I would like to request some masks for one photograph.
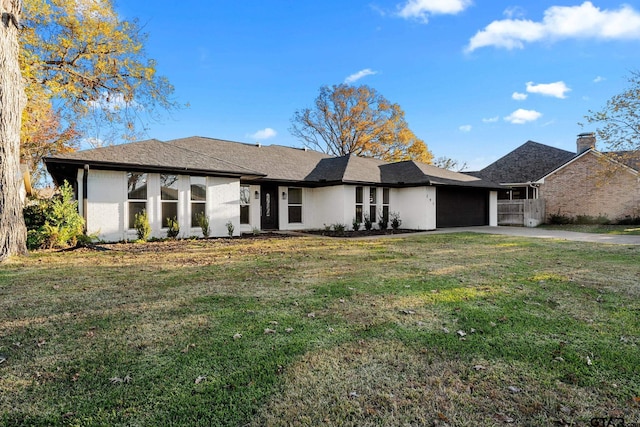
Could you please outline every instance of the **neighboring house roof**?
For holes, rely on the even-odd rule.
[[[570,160],[576,156],[576,153],[560,149],[532,141],[527,142],[478,172],[470,172],[470,174],[489,181],[506,184],[524,183],[536,181]]]
[[[378,159],[358,157],[350,155],[335,157],[311,150],[273,145],[248,144],[201,137],[190,137],[163,142],[154,139],[145,141],[56,155],[44,159],[54,178],[71,176],[72,170],[87,164],[92,168],[123,170],[131,169],[215,175],[237,176],[246,181],[271,181],[291,183],[304,183],[310,186],[316,186],[346,183],[378,184],[392,186],[415,185],[448,185],[497,189],[496,184],[465,174],[451,171],[413,161],[390,163]]]

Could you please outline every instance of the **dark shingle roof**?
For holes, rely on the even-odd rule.
[[[381,160],[348,155],[337,157],[314,151],[274,145],[264,146],[200,137],[190,137],[165,142],[150,140],[58,155],[47,158],[46,162],[49,169],[61,168],[60,172],[70,173],[73,169],[85,164],[95,167],[124,169],[128,168],[191,172],[240,176],[247,180],[261,180],[287,182],[303,182],[309,185],[324,185],[342,183],[376,184],[393,186],[404,185],[449,185],[471,187],[496,188],[494,184],[466,174],[451,171],[413,161],[390,163]],[[61,169],[70,164],[70,169]]]
[[[472,172],[473,175],[486,180],[498,183],[523,183],[535,181],[549,173],[573,158],[577,155],[572,152],[545,145],[532,141],[527,142],[478,172]]]
[[[131,143],[98,148],[69,153],[55,155],[45,159],[46,163],[70,163],[87,164],[106,167],[116,165],[138,169],[144,168],[159,169],[174,171],[215,171],[222,174],[243,175],[261,175],[260,172],[247,166],[202,152],[197,152],[175,145],[154,139]]]
[[[168,144],[188,150],[196,154],[202,153],[208,156],[226,160],[242,166],[251,170],[259,171],[265,175],[265,179],[281,181],[303,181],[314,169],[320,160],[330,157],[326,154],[310,150],[274,145],[263,146],[256,144],[248,144],[203,137],[190,137],[169,141]]]

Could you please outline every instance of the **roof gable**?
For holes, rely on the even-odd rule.
[[[492,182],[512,184],[515,183],[523,183],[536,181],[576,156],[575,153],[531,141],[527,142],[478,172],[475,172],[474,175]]]
[[[612,156],[606,153],[602,153],[594,149],[589,149],[576,156],[545,175],[537,181],[542,182],[548,177],[568,167],[569,167],[583,158],[590,155],[594,156],[601,160],[612,163],[615,168],[623,170],[634,175],[640,175],[640,171],[635,168],[620,161],[615,157],[616,153]],[[635,165],[635,160],[631,163]]]

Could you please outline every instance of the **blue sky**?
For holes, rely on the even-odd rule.
[[[640,5],[637,1],[497,0],[322,0],[212,0],[206,1],[118,0],[115,7],[124,19],[138,18],[148,36],[147,55],[157,60],[159,74],[166,76],[174,86],[177,100],[190,106],[150,126],[148,137],[165,140],[196,135],[245,142],[302,146],[289,132],[290,120],[296,110],[311,106],[321,86],[348,82],[369,85],[403,109],[410,127],[419,138],[423,139],[436,157],[447,156],[468,164],[468,171],[482,168],[528,140],[574,151],[576,134],[595,129],[578,126],[590,110],[600,110],[610,97],[625,89],[630,72],[640,69]]]

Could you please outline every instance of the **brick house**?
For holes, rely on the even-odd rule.
[[[553,214],[565,215],[570,217],[585,216],[597,217],[602,216],[614,221],[623,219],[640,217],[640,159],[636,153],[621,152],[613,153],[602,153],[595,149],[596,139],[593,133],[578,134],[576,153],[529,141],[480,171],[470,173],[483,179],[499,183],[504,189],[498,192],[498,223],[501,224],[501,209],[506,209],[510,201],[521,200],[540,201],[544,219]],[[525,217],[521,225],[528,225]]]

